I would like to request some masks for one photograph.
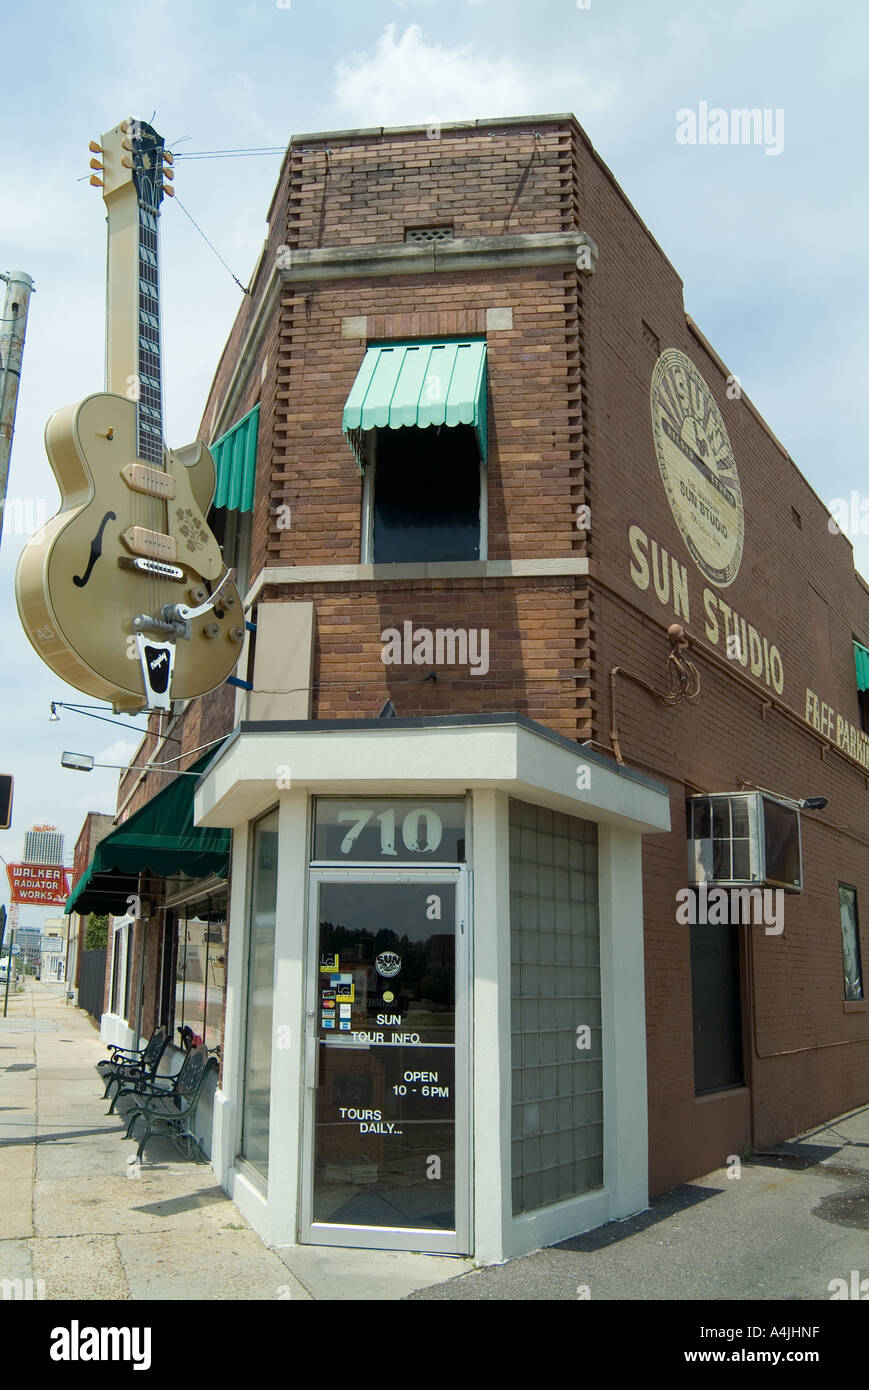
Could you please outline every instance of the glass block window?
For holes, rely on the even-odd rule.
[[[509,811],[510,834],[512,1050],[512,1202],[514,1214],[546,1207],[603,1185],[603,1093],[598,893],[597,826],[593,823],[511,799]]]

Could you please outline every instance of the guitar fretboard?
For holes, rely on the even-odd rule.
[[[158,262],[157,215],[139,202],[138,256],[139,277],[138,310],[138,373],[139,397],[137,405],[137,450],[139,457],[158,467],[163,468],[163,449]]]

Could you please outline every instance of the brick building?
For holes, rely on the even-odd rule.
[[[132,771],[120,786],[119,826],[101,847],[105,877],[141,870],[130,998],[140,1007],[108,1025],[147,1036],[155,1021],[185,1022],[223,1052],[210,1147],[218,1177],[267,1240],[470,1252],[483,1261],[521,1252],[642,1208],[648,1196],[866,1101],[869,1030],[860,967],[859,905],[869,892],[864,815],[869,772],[866,706],[869,593],[826,509],[685,310],[680,279],[571,115],[425,128],[345,131],[292,138],[269,212],[269,235],[217,370],[201,423],[219,469],[213,524],[244,593],[248,635],[235,680],[155,725],[134,758],[201,770],[199,780]],[[718,886],[766,889],[719,920],[708,907]]]

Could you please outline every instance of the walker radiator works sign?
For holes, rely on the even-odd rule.
[[[70,893],[67,872],[62,866],[31,864],[7,864],[7,872],[11,893],[11,904],[63,905]]]

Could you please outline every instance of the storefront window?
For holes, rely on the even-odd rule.
[[[112,954],[111,999],[111,1014],[118,1015],[120,995],[121,958],[122,936],[122,929],[118,928],[114,931]]]
[[[212,1050],[220,1046],[222,1039],[222,1020],[226,973],[227,929],[227,896],[224,890],[180,906],[176,910],[177,943],[174,1006],[174,1029],[190,1027],[195,1045],[204,1042]]]
[[[278,813],[276,809],[254,826],[247,995],[247,1019],[242,1120],[241,1155],[265,1178],[268,1174],[269,1121],[272,1033],[278,838]]]
[[[131,1014],[131,990],[134,932],[132,926],[127,926],[124,930],[126,952],[123,1016],[129,1023]]]

